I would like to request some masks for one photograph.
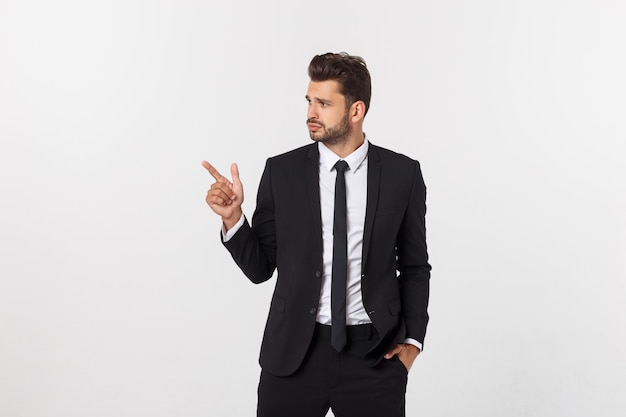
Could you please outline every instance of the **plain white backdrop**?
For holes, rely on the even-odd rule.
[[[219,221],[203,200],[211,179],[199,163],[206,158],[226,174],[231,162],[238,162],[246,191],[245,212],[251,216],[264,159],[310,142],[305,127],[307,66],[314,54],[343,51],[365,57],[373,77],[373,98],[364,128],[372,142],[420,160],[428,190],[427,229],[432,268],[431,320],[424,351],[414,365],[407,390],[408,416],[607,417],[626,415],[626,168],[624,163],[626,134],[626,7],[621,0],[399,1],[147,1],[0,1],[0,413],[3,417],[218,416],[255,415],[258,350],[274,281],[256,287],[245,279],[219,242]]]

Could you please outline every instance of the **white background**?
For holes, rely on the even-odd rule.
[[[624,143],[626,139],[626,6],[622,0],[430,1],[147,1],[0,1],[0,12],[0,413],[3,417],[198,416],[253,416],[255,411],[259,345],[274,281],[255,287],[243,277],[218,239],[219,221],[203,201],[211,179],[199,163],[206,158],[226,174],[231,162],[238,161],[247,194],[244,209],[250,215],[265,158],[310,142],[305,128],[307,65],[314,54],[343,51],[365,57],[373,77],[373,98],[364,128],[372,142],[420,160],[428,189],[427,227],[432,268],[431,320],[424,351],[411,372],[407,395],[408,416],[568,416],[626,416],[626,175]]]

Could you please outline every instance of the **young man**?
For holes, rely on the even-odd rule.
[[[370,143],[363,132],[363,122],[370,104],[371,84],[369,72],[362,58],[342,53],[329,53],[313,57],[309,67],[307,127],[313,143],[268,159],[259,187],[256,208],[250,225],[242,212],[243,190],[236,163],[231,166],[231,182],[206,161],[202,164],[216,180],[206,195],[206,203],[223,219],[222,240],[237,264],[253,283],[269,280],[277,268],[278,273],[260,354],[261,374],[258,392],[258,417],[323,417],[331,407],[336,417],[404,417],[407,373],[422,348],[427,326],[430,270],[425,237],[425,187],[418,162]]]

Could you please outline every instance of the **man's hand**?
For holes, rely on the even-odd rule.
[[[202,164],[215,180],[208,192],[205,200],[209,206],[216,214],[220,215],[227,230],[231,229],[242,216],[242,211],[241,206],[244,200],[243,187],[239,177],[239,173],[237,164],[233,163],[230,169],[231,170],[232,182],[222,175],[207,161],[202,161]]]
[[[399,344],[386,354],[384,356],[385,359],[390,359],[397,354],[399,360],[400,360],[407,370],[407,372],[410,370],[414,361],[419,354],[420,353],[420,349],[413,345],[409,344]]]

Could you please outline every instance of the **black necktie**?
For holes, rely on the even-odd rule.
[[[331,344],[334,349],[339,352],[345,347],[347,341],[346,330],[346,296],[347,274],[347,224],[346,191],[344,171],[349,168],[347,163],[340,159],[334,166],[336,173],[334,212],[333,237],[333,249],[331,295]]]

